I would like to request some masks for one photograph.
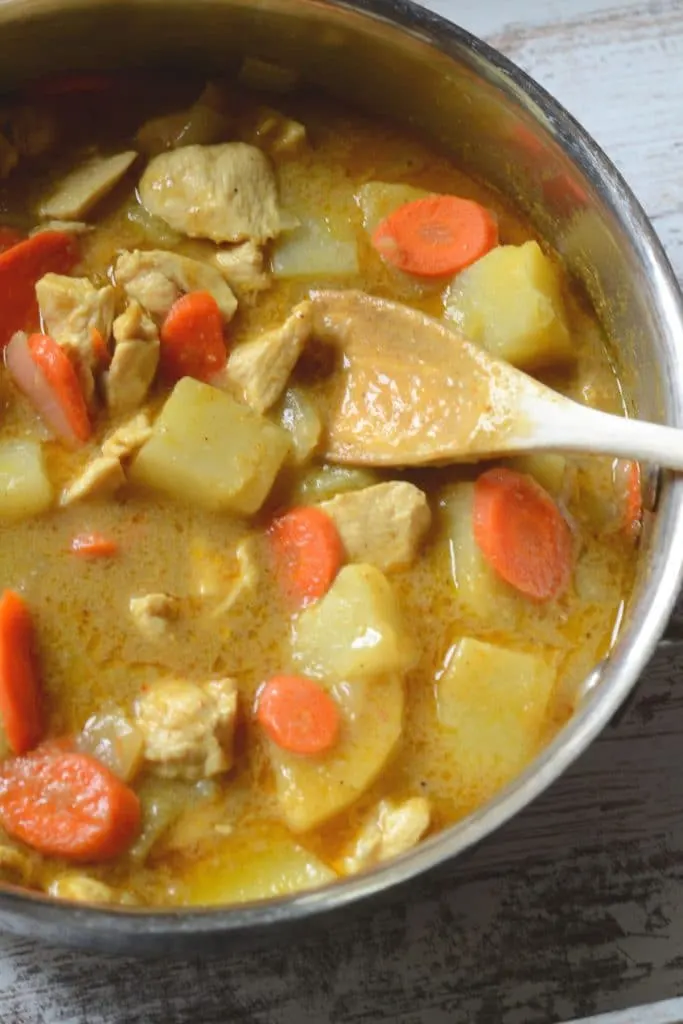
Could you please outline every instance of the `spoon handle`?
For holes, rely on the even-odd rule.
[[[654,463],[673,470],[683,471],[683,430],[632,419],[627,419],[587,408],[568,401],[556,405],[551,414],[546,408],[542,426],[539,422],[535,433],[535,447],[571,452],[584,452],[609,455]]]

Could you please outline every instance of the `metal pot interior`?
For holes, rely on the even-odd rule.
[[[0,7],[0,89],[49,71],[118,67],[194,67],[208,74],[227,74],[245,53],[297,66],[309,81],[374,112],[413,125],[440,144],[469,171],[494,185],[527,213],[541,235],[558,250],[593,302],[630,395],[631,408],[642,418],[683,425],[683,311],[673,273],[643,213],[615,170],[569,115],[528,78],[484,44],[410,3],[375,0],[124,0],[6,0]],[[42,898],[18,894],[0,895],[0,924],[25,933],[37,921],[49,939],[127,951],[181,948],[220,931],[243,937],[255,927],[293,921],[319,910],[333,909],[407,879],[472,845],[524,806],[567,767],[610,718],[635,683],[665,625],[677,592],[683,564],[682,485],[665,479],[657,497],[657,510],[643,539],[639,581],[619,643],[574,719],[529,769],[490,804],[388,867],[330,888],[260,906],[208,911],[143,913],[64,908]]]

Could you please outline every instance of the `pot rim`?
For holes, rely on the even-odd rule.
[[[0,891],[0,921],[5,920],[13,932],[27,933],[40,923],[56,941],[71,941],[63,931],[68,921],[70,932],[79,931],[78,944],[85,946],[98,937],[125,952],[127,939],[134,950],[136,936],[160,940],[153,946],[162,952],[165,940],[247,932],[278,923],[292,923],[317,914],[337,910],[408,881],[467,850],[512,818],[557,779],[578,757],[605,726],[634,687],[669,619],[683,578],[683,481],[664,477],[659,499],[651,565],[629,623],[601,672],[600,686],[528,768],[481,808],[396,859],[363,875],[349,877],[315,890],[261,902],[197,908],[174,907],[153,909],[105,908],[66,902],[17,889]],[[468,60],[476,72],[496,83],[547,130],[589,180],[631,243],[640,265],[653,281],[664,319],[683,352],[683,300],[672,268],[646,214],[617,169],[583,128],[547,91],[496,49],[441,16],[406,0],[316,0],[316,6],[344,9],[357,17],[386,23],[453,59]],[[683,426],[683,366],[675,342],[667,344],[667,392],[665,396],[669,422]],[[83,6],[83,0],[75,0],[72,6]]]

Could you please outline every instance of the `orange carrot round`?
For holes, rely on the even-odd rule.
[[[56,856],[75,861],[104,861],[120,855],[131,845],[140,828],[140,804],[136,794],[95,758],[75,752],[63,751],[47,745],[23,757],[9,759],[0,766],[0,823],[10,835],[48,856]]]
[[[88,559],[112,557],[118,553],[119,547],[116,541],[98,532],[78,534],[71,541],[70,549],[72,553]]]
[[[34,630],[30,611],[23,599],[13,591],[7,589],[0,600],[0,714],[9,746],[15,754],[22,754],[33,748],[41,739],[43,732],[43,720],[39,674],[35,650]]]
[[[338,737],[340,725],[339,709],[331,696],[318,684],[304,676],[294,675],[279,675],[266,682],[260,692],[257,709],[257,720],[267,734],[277,745],[294,754],[311,756],[324,753],[333,747]]]
[[[642,488],[640,464],[632,460],[618,460],[615,465],[614,478],[620,503],[623,509],[623,530],[629,538],[636,539],[641,529],[643,512],[642,503]]]
[[[496,468],[483,473],[475,482],[473,517],[474,538],[485,559],[505,581],[530,598],[542,601],[558,597],[565,591],[571,579],[573,564],[573,544],[571,531],[560,510],[548,493],[530,476],[504,468]]]
[[[292,598],[306,602],[322,597],[330,587],[343,561],[343,545],[335,524],[325,512],[313,506],[301,506],[293,509],[273,521],[269,531],[269,535],[278,575],[283,590]]]
[[[19,242],[0,254],[0,293],[2,300],[0,307],[0,350],[4,347],[18,330],[32,331],[39,326],[39,314],[35,291],[35,283],[48,272],[67,274],[78,260],[78,243],[73,235],[57,231],[45,231]]]
[[[186,376],[207,382],[226,365],[227,355],[223,332],[223,320],[218,304],[209,292],[193,292],[179,298],[170,309],[160,331],[160,369],[163,379],[172,383]]]
[[[437,277],[455,274],[480,258],[498,243],[498,225],[492,213],[476,202],[451,195],[435,195],[415,200],[401,206],[381,222],[372,236],[372,244],[383,259],[400,270],[418,276]]]
[[[34,362],[41,371],[52,390],[76,438],[82,442],[87,441],[91,433],[91,425],[86,402],[75,368],[62,348],[51,337],[41,334],[34,334],[28,338],[28,346]]]

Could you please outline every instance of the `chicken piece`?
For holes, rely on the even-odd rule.
[[[87,278],[76,278],[50,273],[38,280],[35,289],[41,316],[47,333],[69,354],[76,364],[86,399],[91,405],[94,395],[94,372],[100,362],[101,354],[96,343],[97,331],[106,345],[111,332],[115,306],[115,290],[110,284],[97,290]]]
[[[135,708],[136,720],[145,737],[145,758],[151,771],[160,777],[193,780],[207,778],[227,771],[233,764],[233,739],[238,697],[236,682],[229,677],[201,684],[183,680],[168,680],[151,685],[137,700]]]
[[[94,226],[83,221],[61,220],[49,220],[39,224],[29,232],[29,237],[48,231],[57,231],[77,235],[85,234],[94,230]]]
[[[214,257],[214,263],[233,290],[239,295],[261,291],[268,288],[271,283],[271,276],[264,268],[264,254],[262,248],[252,241],[248,241],[228,249],[219,250]]]
[[[115,269],[116,282],[124,288],[129,298],[136,301],[153,316],[163,319],[180,294],[196,291],[208,291],[215,299],[225,320],[230,321],[237,307],[237,300],[223,276],[216,268],[208,264],[164,250],[135,251],[124,253],[118,258]]]
[[[388,800],[381,801],[373,814],[360,829],[351,853],[343,859],[342,864],[344,873],[351,874],[359,872],[407,851],[417,844],[429,827],[431,814],[428,801],[422,797],[413,797],[398,805]]]
[[[88,498],[98,498],[110,496],[127,482],[119,458],[111,456],[99,455],[86,464],[85,468],[69,485],[62,493],[60,500],[60,506],[66,506]]]
[[[33,872],[33,866],[28,856],[21,851],[8,845],[0,844],[0,881],[19,886],[25,886],[31,884]]]
[[[253,143],[276,157],[295,157],[305,148],[307,141],[306,128],[302,123],[287,117],[278,111],[267,107],[260,107],[257,112],[257,118],[253,131]]]
[[[0,179],[7,178],[18,163],[19,156],[16,149],[4,135],[0,132]]]
[[[117,894],[111,887],[100,881],[87,876],[75,875],[64,875],[55,879],[48,888],[48,894],[56,898],[78,902],[103,904],[118,902]]]
[[[60,219],[77,219],[82,217],[119,182],[137,157],[136,151],[127,151],[112,156],[104,157],[97,156],[90,159],[72,171],[58,184],[57,188],[38,204],[37,211],[41,217]]]
[[[140,181],[139,190],[141,201],[150,212],[162,218],[173,228],[191,237],[207,238],[217,242],[238,242],[249,240],[260,243],[277,236],[282,231],[275,176],[267,157],[257,148],[241,142],[232,142],[214,146],[188,146],[161,154],[151,160]]]
[[[38,157],[48,152],[55,144],[57,137],[57,125],[53,115],[43,108],[32,106],[22,106],[13,111],[10,118],[10,133],[12,141],[20,157]]]
[[[123,460],[135,454],[152,435],[152,425],[149,415],[145,410],[133,416],[122,424],[106,437],[102,445],[102,454]]]
[[[178,619],[180,612],[180,601],[175,597],[162,593],[153,593],[140,597],[132,597],[129,602],[129,610],[140,632],[149,639],[157,639],[167,634],[169,630],[169,624]]]
[[[310,302],[306,300],[295,307],[292,313],[282,325],[249,342],[245,343],[234,349],[228,360],[226,371],[229,380],[242,388],[244,400],[257,413],[262,413],[272,406],[281,395],[311,333],[312,327],[312,310]]]
[[[338,495],[320,506],[333,520],[339,532],[349,561],[372,564],[384,572],[411,564],[431,523],[431,514],[425,494],[414,485],[406,482],[392,481]]]
[[[114,416],[131,412],[142,404],[153,382],[159,362],[159,338],[156,324],[134,300],[114,322],[113,327],[115,346],[110,368],[104,377],[104,390],[107,407]]]

